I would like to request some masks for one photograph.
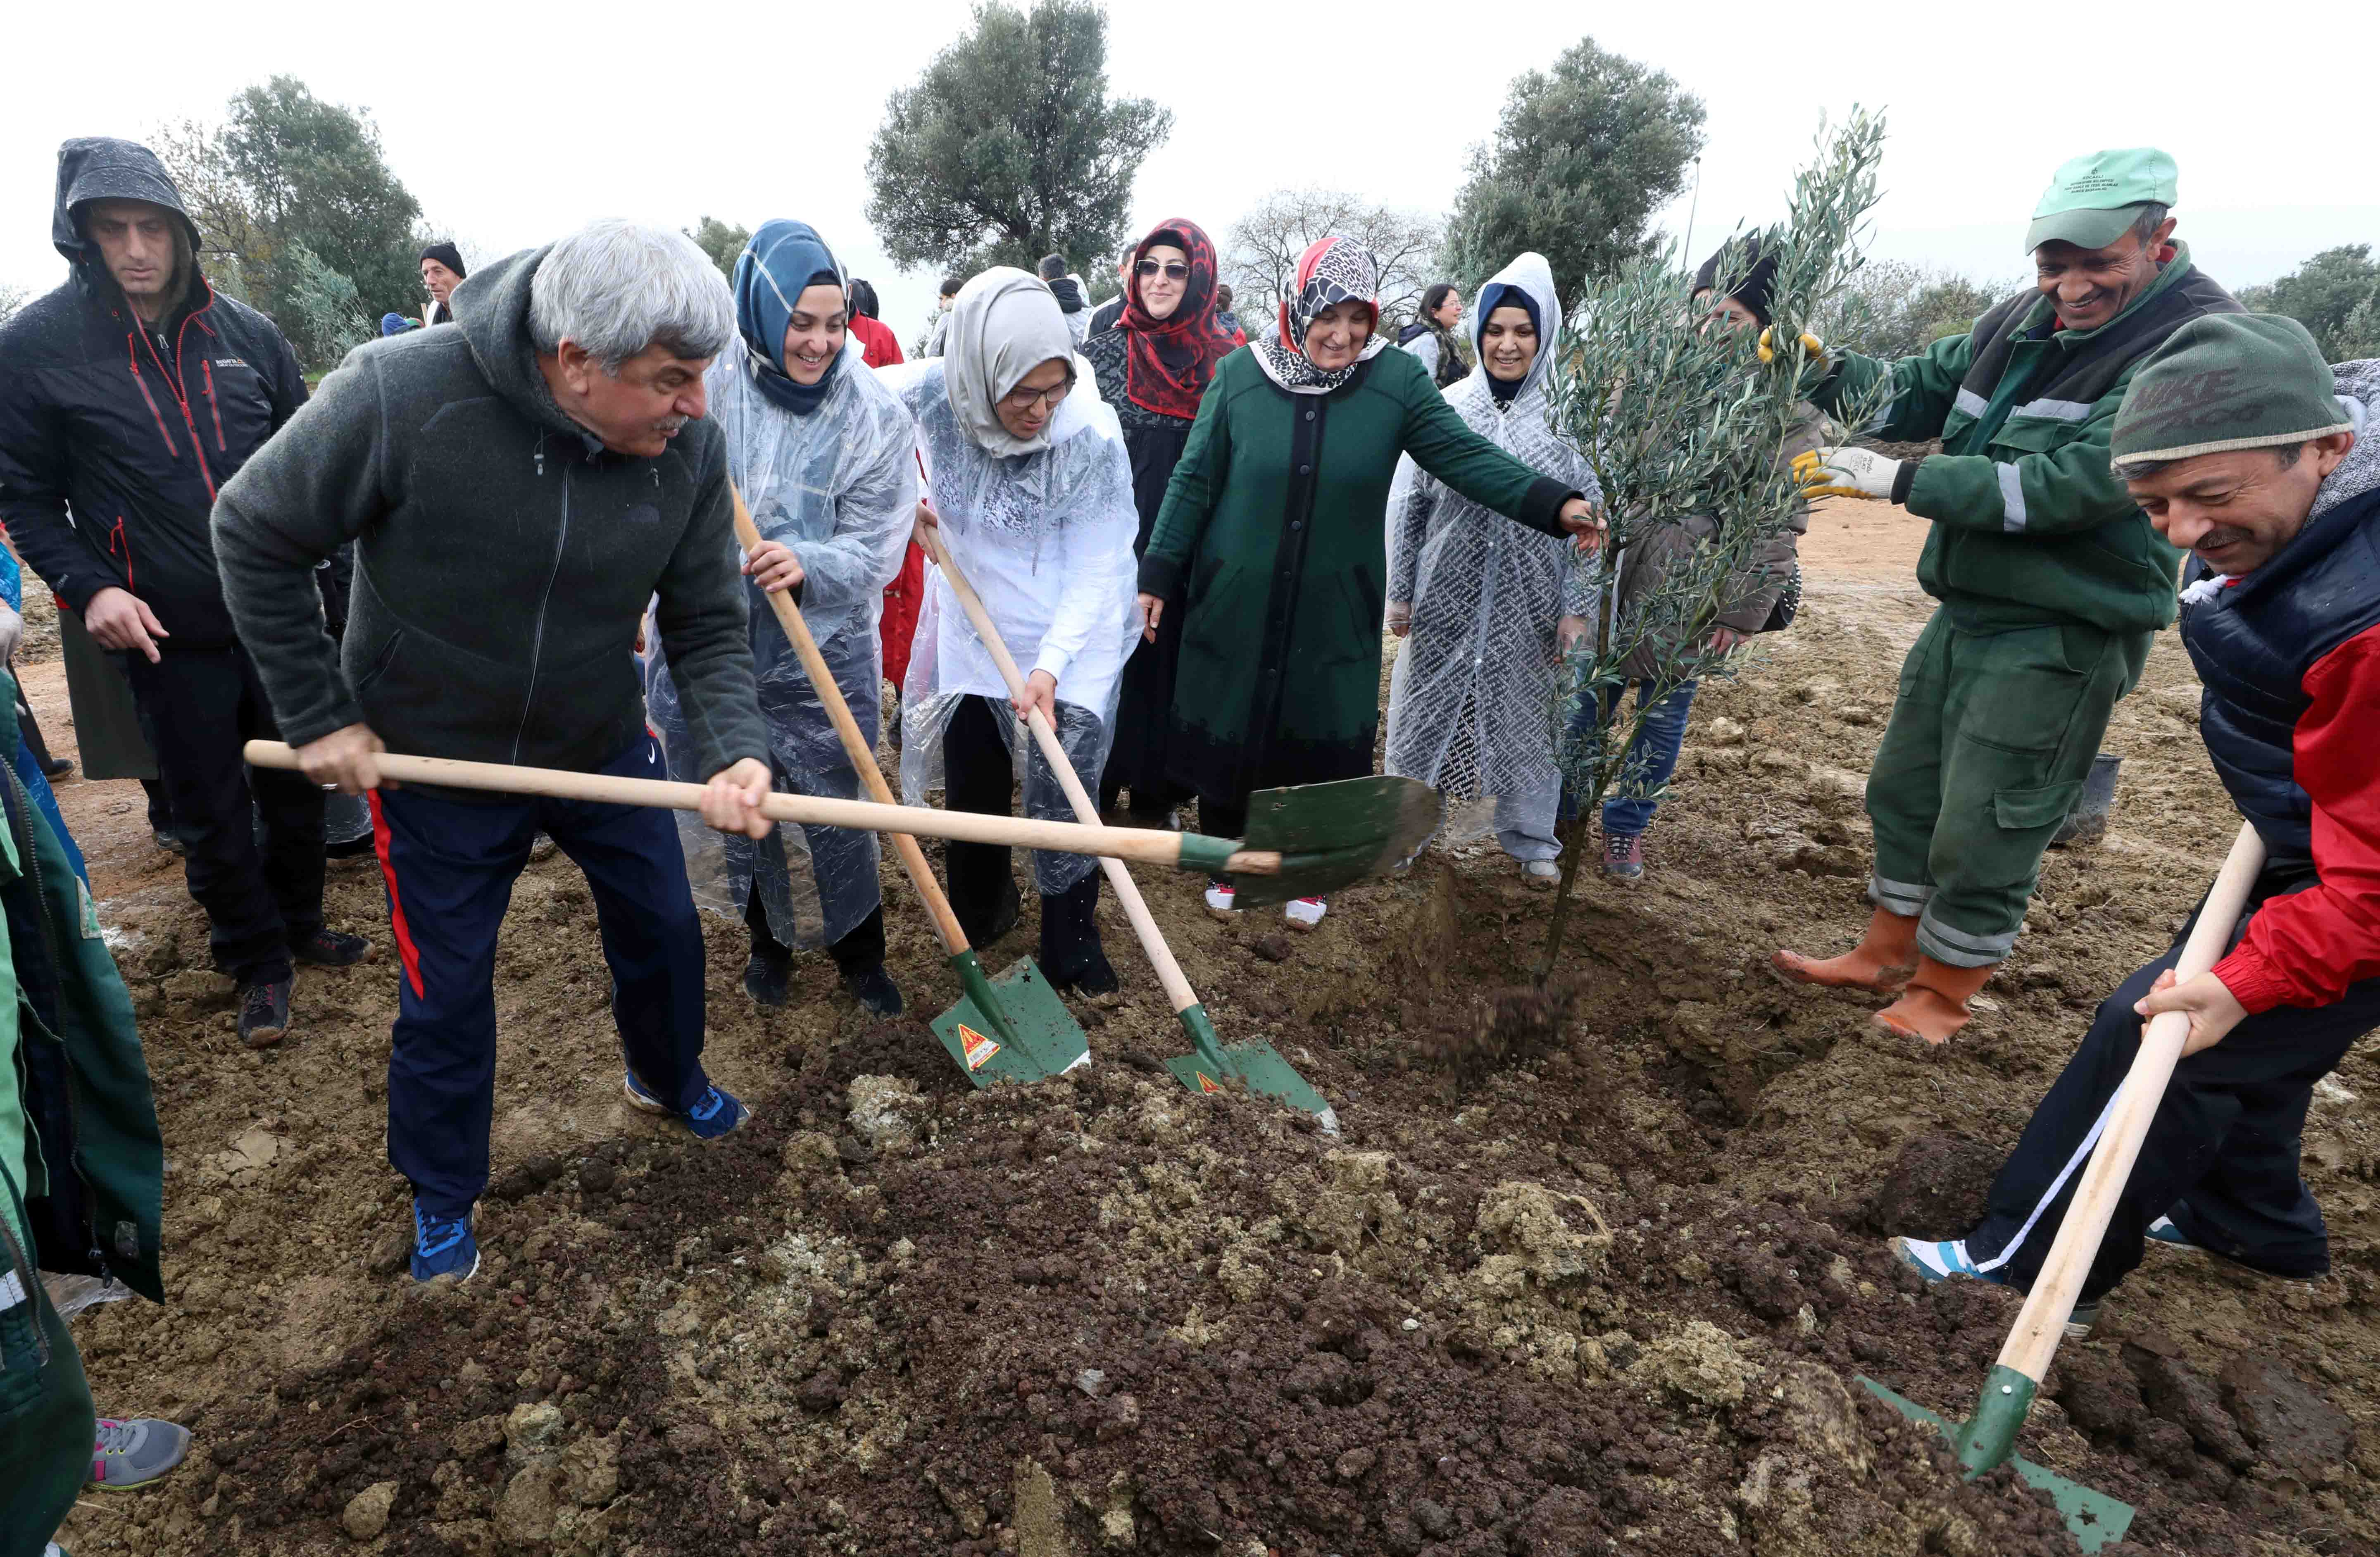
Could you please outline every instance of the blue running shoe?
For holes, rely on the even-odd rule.
[[[2145,1231],[2145,1236],[2149,1240],[2178,1250],[2204,1254],[2212,1252],[2190,1240],[2169,1217],[2161,1216],[2150,1224]]]
[[[1888,1244],[1897,1259],[1914,1269],[1930,1283],[1961,1276],[1998,1285],[2009,1285],[2007,1278],[1998,1271],[1987,1273],[1979,1270],[1968,1254],[1963,1240],[1930,1241],[1896,1236]],[[2086,1339],[2099,1318],[2100,1305],[2097,1300],[2078,1300],[2064,1328],[2068,1339]]]
[[[667,1106],[643,1086],[632,1071],[624,1072],[624,1089],[629,1104],[643,1112],[677,1118],[699,1139],[715,1139],[735,1132],[751,1118],[750,1111],[735,1097],[714,1084],[707,1085],[704,1094],[693,1108],[683,1113]]]
[[[445,1219],[427,1213],[417,1201],[415,1209],[416,1236],[410,1264],[412,1277],[419,1283],[428,1283],[441,1276],[453,1275],[458,1283],[468,1280],[479,1270],[480,1253],[468,1219]]]

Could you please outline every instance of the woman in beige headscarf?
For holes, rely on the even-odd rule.
[[[902,782],[913,804],[939,782],[952,809],[1006,814],[1020,760],[1026,811],[1037,817],[1073,821],[1073,809],[1019,720],[1028,701],[1050,718],[1079,777],[1096,785],[1111,743],[1119,675],[1139,627],[1134,592],[1135,517],[1127,452],[1115,416],[1098,397],[1054,295],[1033,275],[998,267],[969,280],[952,307],[943,357],[879,371],[916,419],[930,516],[1027,679],[1026,699],[1015,699],[939,570],[932,570],[913,646],[904,698]],[[1041,899],[1041,967],[1053,983],[1099,993],[1118,987],[1093,919],[1099,878],[1091,857],[1036,852],[1035,874]],[[1017,923],[1021,906],[1004,846],[953,844],[946,854],[951,902],[971,943],[982,948]]]

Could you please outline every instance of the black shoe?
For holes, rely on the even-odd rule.
[[[987,950],[1016,927],[1021,919],[1021,894],[1011,880],[1003,883],[1003,894],[988,926],[979,930],[965,923],[963,917],[961,928],[966,933],[970,945],[978,951]]]
[[[842,981],[845,989],[864,1009],[880,1017],[900,1016],[905,1006],[901,991],[880,963],[868,967],[846,970],[842,973]]]
[[[377,838],[372,833],[367,833],[355,839],[326,844],[324,852],[326,859],[342,860],[367,858],[377,852]]]
[[[41,763],[41,771],[45,778],[54,782],[62,780],[72,773],[77,766],[73,759],[51,758]]]
[[[743,980],[746,992],[759,1005],[768,1008],[782,1008],[788,1004],[791,959],[755,952],[748,959]]]
[[[370,960],[373,949],[370,942],[361,935],[331,931],[324,927],[290,944],[289,950],[294,960],[308,965],[325,967],[346,967]]]
[[[291,980],[285,979],[273,981],[259,981],[243,985],[239,991],[238,1032],[242,1042],[251,1049],[261,1049],[280,1043],[289,1028]]]
[[[157,848],[179,857],[187,857],[188,846],[177,834],[169,830],[157,829],[152,831],[152,839]]]
[[[1120,979],[1099,944],[1094,943],[1087,948],[1077,948],[1072,967],[1062,968],[1045,963],[1043,970],[1052,986],[1063,992],[1098,995],[1114,992],[1121,988]]]

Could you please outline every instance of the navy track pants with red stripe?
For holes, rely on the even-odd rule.
[[[487,1186],[497,1040],[493,980],[498,930],[538,831],[543,830],[584,872],[595,902],[604,958],[612,973],[611,1005],[625,1063],[649,1092],[683,1112],[700,1101],[709,1084],[700,1064],[705,1018],[704,943],[690,893],[674,811],[537,797],[451,798],[417,788],[379,791],[371,797],[376,839],[400,961],[400,997],[388,1074],[388,1156],[431,1214],[459,1218]],[[601,771],[623,776],[665,778],[658,742],[648,735]]]

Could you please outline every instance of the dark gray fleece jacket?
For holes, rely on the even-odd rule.
[[[518,253],[475,273],[453,296],[458,328],[413,332],[360,346],[221,492],[211,519],[225,602],[266,686],[284,737],[299,745],[360,720],[400,753],[588,771],[604,766],[646,728],[634,642],[645,603],[657,592],[661,645],[686,705],[698,773],[770,753],[755,693],[722,432],[708,417],[687,423],[658,458],[612,454],[562,413],[539,370],[527,328],[531,279],[545,249]],[[341,658],[324,630],[311,569],[348,540],[356,541],[353,600]]]

